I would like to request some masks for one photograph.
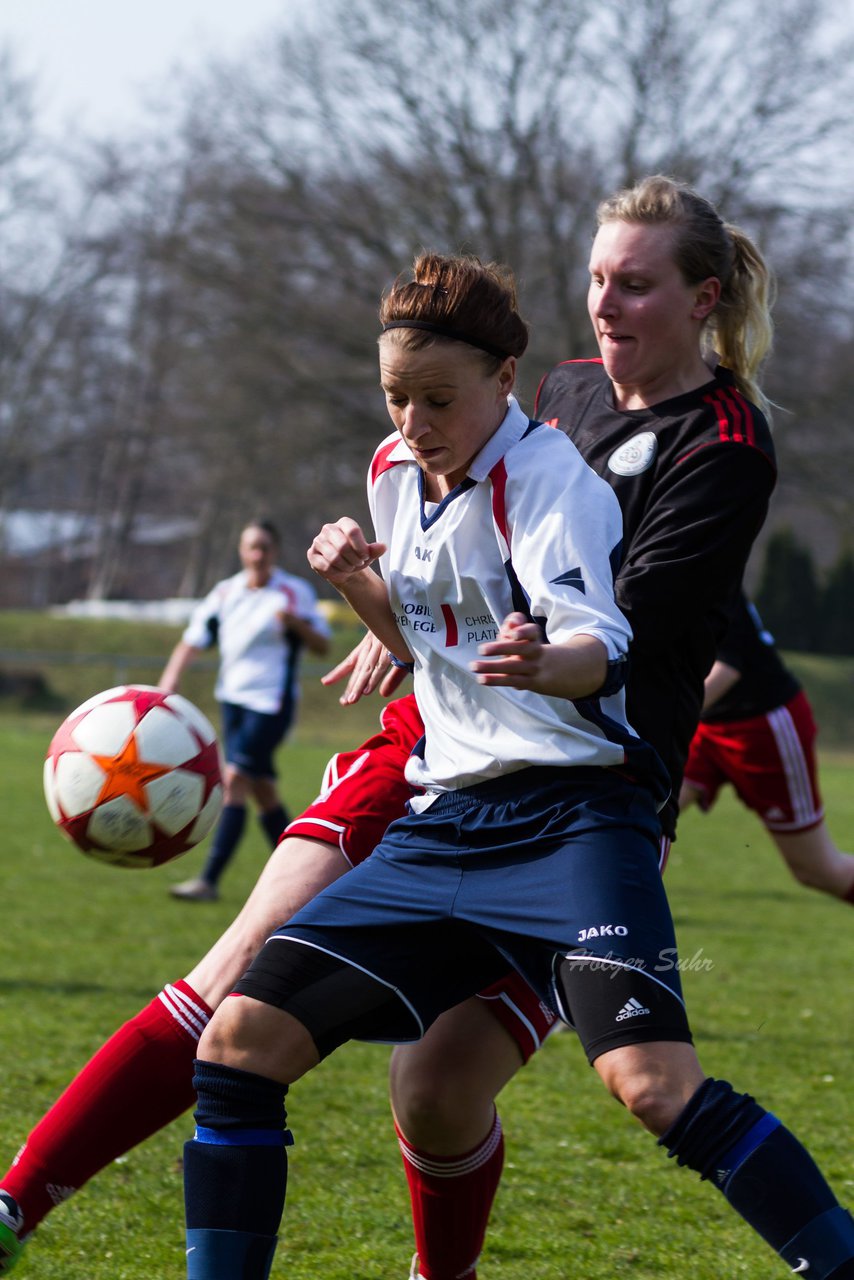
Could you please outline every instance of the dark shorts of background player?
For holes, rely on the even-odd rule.
[[[602,1052],[630,1043],[691,1040],[680,988],[674,931],[658,865],[660,829],[650,793],[601,768],[531,768],[438,797],[424,813],[410,813],[391,824],[382,842],[367,860],[322,892],[269,940],[235,991],[289,1011],[307,1027],[323,1056],[350,1038],[396,1042],[418,1040],[440,1013],[515,970],[576,1029],[591,1062]]]
[[[283,740],[291,725],[293,717],[293,705],[289,702],[281,711],[271,714],[262,713],[231,703],[220,703],[223,726],[223,746],[226,762],[234,766],[240,773],[252,778],[273,778],[277,776],[273,761],[273,754]]]

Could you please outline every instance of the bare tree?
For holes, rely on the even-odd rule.
[[[271,269],[250,288],[256,305],[265,294],[270,304],[263,333],[290,333],[279,352],[278,377],[288,368],[295,406],[308,397],[329,457],[356,461],[340,420],[363,422],[369,376],[371,309],[378,290],[419,246],[470,250],[510,261],[518,273],[534,333],[522,386],[529,401],[538,376],[552,361],[592,350],[585,305],[587,252],[596,202],[604,193],[655,170],[693,181],[763,242],[780,279],[778,358],[770,370],[772,394],[786,407],[777,431],[785,461],[792,421],[816,458],[829,455],[828,421],[803,412],[811,401],[828,397],[815,355],[824,335],[835,350],[853,312],[851,296],[836,291],[833,325],[829,329],[825,303],[827,284],[850,272],[852,171],[845,158],[854,120],[852,33],[841,9],[823,0],[715,0],[601,0],[596,5],[549,0],[523,7],[508,2],[459,5],[446,0],[400,0],[391,28],[376,0],[325,5],[321,30],[309,24],[284,33],[265,66],[215,68],[199,95],[205,109],[194,114],[197,143],[218,172],[220,226],[259,238]]]
[[[45,188],[44,151],[36,130],[33,82],[18,72],[10,50],[0,48],[0,267],[0,511],[12,483],[20,477],[29,425],[37,413],[42,371],[51,340],[53,326],[44,302],[44,279],[38,280],[31,268],[39,234],[32,234],[31,221],[43,218],[49,193]]]
[[[53,379],[55,438],[73,454],[90,509],[102,515],[103,543],[91,590],[105,593],[126,581],[133,524],[144,514],[191,514],[197,523],[175,582],[195,593],[228,564],[238,525],[262,509],[278,517],[294,550],[295,569],[319,515],[363,510],[364,456],[387,427],[376,382],[374,340],[377,295],[421,246],[507,260],[516,271],[533,336],[520,387],[528,405],[542,371],[558,359],[593,353],[585,302],[589,245],[598,199],[646,172],[665,171],[695,183],[763,243],[780,279],[778,352],[769,370],[785,478],[790,457],[802,482],[799,500],[826,483],[831,450],[839,492],[851,490],[850,449],[842,453],[847,383],[839,360],[851,341],[854,301],[838,284],[851,271],[853,174],[846,158],[854,119],[851,25],[833,0],[602,0],[468,0],[397,0],[393,24],[378,0],[325,0],[250,63],[215,65],[177,88],[178,97],[133,144],[105,153],[86,177],[86,233],[68,238],[77,324],[59,326]]]

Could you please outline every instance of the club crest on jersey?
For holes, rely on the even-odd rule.
[[[638,434],[622,444],[610,455],[606,466],[615,474],[628,477],[640,474],[649,468],[657,457],[658,443],[655,433],[647,431]]]

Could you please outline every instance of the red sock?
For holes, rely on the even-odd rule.
[[[476,1280],[475,1266],[483,1246],[489,1216],[503,1168],[504,1146],[501,1124],[497,1112],[492,1128],[481,1144],[460,1157],[437,1157],[413,1147],[397,1128],[397,1133],[409,1187],[418,1260],[418,1274],[426,1280]]]
[[[115,1033],[79,1073],[30,1134],[8,1173],[0,1178],[0,1186],[20,1203],[28,1233],[53,1207],[69,1197],[101,1168],[180,1115],[193,1103],[192,1074],[198,1040],[213,1011],[184,980],[166,986],[155,999]]]

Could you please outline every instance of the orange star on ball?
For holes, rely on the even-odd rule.
[[[135,734],[131,734],[121,751],[114,756],[92,756],[93,760],[102,768],[106,776],[97,804],[126,795],[146,813],[149,809],[145,788],[147,783],[170,772],[172,766],[139,760]]]

